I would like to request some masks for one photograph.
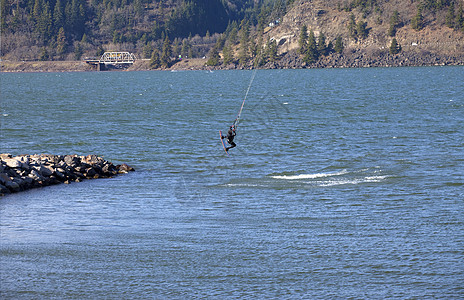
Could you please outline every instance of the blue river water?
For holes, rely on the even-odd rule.
[[[249,90],[237,132],[236,146],[227,157],[219,140],[219,130],[225,131],[237,116],[254,71],[110,72],[1,74],[0,131],[0,152],[15,154],[97,154],[114,163],[128,163],[137,171],[110,179],[100,179],[43,188],[0,197],[0,299],[318,299],[406,299],[464,299],[464,67],[400,68],[298,70],[258,70]]]

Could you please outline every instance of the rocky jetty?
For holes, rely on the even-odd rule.
[[[62,183],[79,182],[85,179],[108,178],[120,174],[127,173],[135,170],[126,164],[116,165],[95,155],[82,156],[74,155],[52,155],[48,154],[11,156],[11,154],[0,154],[0,196],[6,194],[23,191],[34,188],[52,185]]]

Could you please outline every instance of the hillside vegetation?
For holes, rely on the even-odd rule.
[[[150,68],[169,68],[180,58],[197,58],[206,57],[207,65],[214,67],[299,67],[324,62],[327,66],[337,57],[357,57],[361,59],[395,55],[438,56],[454,57],[459,65],[464,54],[464,25],[463,10],[464,0],[315,0],[309,1],[291,0],[61,0],[1,0],[1,55],[3,60],[79,60],[85,57],[97,57],[105,51],[129,51],[135,53],[136,57],[150,59]]]
[[[209,45],[215,42],[214,35],[237,27],[244,18],[256,25],[259,17],[263,23],[267,17],[281,17],[285,12],[286,0],[273,1],[269,0],[260,2],[237,0],[89,0],[1,0],[1,21],[2,37],[1,52],[3,57],[17,60],[52,59],[78,59],[84,56],[95,56],[106,50],[124,50],[137,53],[139,57],[150,57],[154,49],[161,49],[166,36],[176,45],[187,41],[195,56],[205,55],[209,49]]]

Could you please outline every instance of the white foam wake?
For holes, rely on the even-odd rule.
[[[286,175],[270,176],[275,179],[293,180],[312,179],[328,177],[337,176],[343,175],[348,173],[348,171],[347,170],[343,170],[338,172],[322,173],[308,174],[290,175]]]

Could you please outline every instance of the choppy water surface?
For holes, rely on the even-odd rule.
[[[253,71],[129,72],[23,74],[1,74],[0,151],[9,153],[96,154],[116,163],[126,162],[136,168],[137,172],[110,179],[94,180],[39,189],[0,198],[1,238],[0,249],[1,299],[74,298],[176,298],[276,298],[283,299],[306,298],[431,298],[456,299],[464,297],[464,79],[464,67],[258,71],[249,93],[238,129],[237,146],[227,158],[220,144],[218,130],[226,130],[236,117]]]

